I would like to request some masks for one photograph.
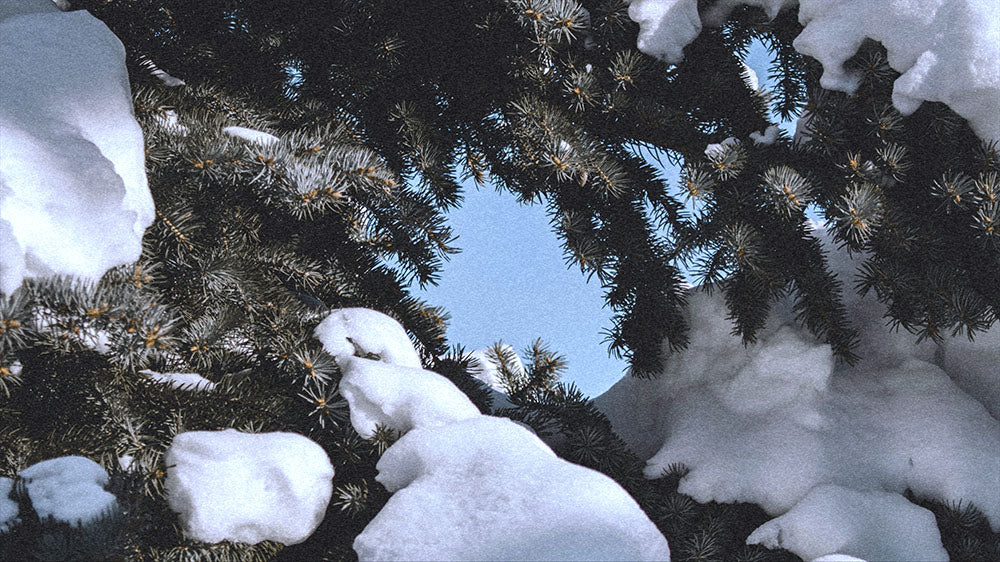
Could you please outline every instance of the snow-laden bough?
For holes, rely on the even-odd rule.
[[[143,231],[153,222],[154,209],[145,174],[143,136],[134,118],[123,45],[104,24],[85,11],[61,13],[50,0],[3,2],[0,16],[0,108],[0,292],[11,295],[26,278],[66,275],[95,280],[112,267],[137,260],[140,256]]]
[[[912,114],[925,101],[942,102],[966,120],[982,140],[1000,140],[1000,2],[987,0],[721,0],[699,15],[697,0],[631,0],[629,8],[629,17],[639,24],[638,49],[675,65],[683,59],[683,48],[699,36],[703,25],[721,25],[732,9],[742,4],[761,7],[773,19],[781,10],[799,5],[799,22],[805,27],[793,44],[796,50],[819,61],[824,66],[820,84],[827,89],[853,93],[859,85],[859,77],[845,68],[844,63],[853,56],[866,38],[880,42],[886,48],[889,65],[901,75],[894,84],[892,101],[902,115]]]

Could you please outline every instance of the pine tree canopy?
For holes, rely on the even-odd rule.
[[[539,342],[526,352],[527,364],[499,343],[490,353],[503,395],[471,376],[472,359],[459,348],[448,349],[445,311],[413,296],[410,287],[437,283],[443,262],[460,250],[446,214],[462,204],[463,185],[492,186],[524,203],[544,205],[564,247],[566,262],[603,288],[614,317],[606,337],[611,352],[627,359],[638,378],[660,374],[665,357],[689,344],[688,274],[707,291],[721,291],[736,335],[748,346],[765,327],[773,303],[790,296],[797,320],[846,362],[864,361],[844,296],[871,292],[887,307],[890,323],[918,340],[977,335],[996,323],[1000,304],[1000,150],[944,103],[927,101],[905,116],[893,104],[894,71],[884,45],[867,39],[845,66],[860,82],[852,95],[820,87],[823,65],[792,47],[803,28],[795,6],[770,14],[760,7],[740,6],[684,47],[682,60],[673,65],[640,52],[628,0],[331,0],[320,2],[201,0],[73,0],[104,23],[124,45],[136,120],[142,129],[155,221],[145,232],[139,261],[109,270],[96,284],[64,277],[30,278],[0,302],[0,502],[29,504],[22,479],[9,486],[6,477],[59,455],[87,456],[108,471],[117,506],[86,530],[22,512],[11,534],[0,519],[0,558],[96,559],[107,554],[152,560],[352,560],[354,540],[391,497],[376,477],[376,463],[402,432],[377,423],[369,439],[358,434],[340,386],[347,369],[314,334],[331,309],[373,309],[404,326],[396,334],[413,344],[407,373],[447,378],[472,408],[522,421],[564,459],[606,473],[628,491],[685,559],[791,560],[793,556],[745,544],[744,537],[768,517],[747,504],[700,506],[675,490],[686,469],[672,465],[660,480],[646,480],[640,460],[612,430],[611,423],[581,392],[558,381],[566,361]],[[166,499],[166,452],[177,433],[225,428],[251,433],[292,431],[307,436],[325,451],[335,472],[329,508],[312,537],[297,545],[200,543],[184,533]],[[965,537],[997,542],[981,512],[959,505],[934,507],[959,530],[944,539],[953,552],[984,550]],[[836,243],[863,258],[858,282],[833,274],[813,221],[823,218]],[[758,88],[744,59],[757,42],[770,51],[773,91]],[[387,358],[348,338],[351,365]],[[738,2],[698,0],[703,12]],[[664,179],[667,164],[681,169],[677,185]],[[778,127],[799,118],[795,139]]]
[[[874,291],[889,307],[893,322],[925,339],[950,331],[972,335],[994,323],[1000,299],[1000,248],[996,231],[998,175],[997,146],[984,143],[944,104],[926,103],[915,114],[903,118],[891,103],[891,87],[895,76],[879,43],[868,42],[849,63],[863,78],[856,95],[820,89],[818,64],[790,47],[801,28],[792,9],[772,20],[759,8],[738,8],[722,28],[707,28],[685,51],[684,62],[673,67],[638,52],[626,1],[539,0],[414,2],[350,1],[274,5],[268,2],[81,2],[123,39],[137,80],[154,68],[182,77],[189,87],[179,92],[152,86],[138,101],[150,113],[186,103],[202,112],[215,107],[221,120],[269,131],[285,140],[272,151],[316,149],[315,165],[300,160],[280,172],[258,161],[257,181],[268,174],[281,174],[285,191],[302,199],[284,202],[289,214],[300,216],[331,212],[368,230],[364,248],[396,262],[407,277],[433,283],[441,260],[454,250],[442,213],[461,202],[461,179],[470,178],[547,207],[570,262],[602,284],[616,317],[607,337],[612,351],[630,358],[635,375],[656,373],[663,342],[680,349],[686,342],[681,270],[688,269],[726,292],[737,331],[750,343],[767,316],[768,303],[779,295],[792,293],[805,325],[850,361],[854,334],[838,300],[842,290]],[[805,211],[811,208],[832,223],[839,242],[868,255],[861,287],[846,287],[826,269],[820,247],[808,231]],[[776,91],[764,93],[747,85],[742,58],[753,40],[771,49]],[[748,135],[807,110],[809,143],[751,144]],[[660,158],[684,165],[681,186],[668,186],[651,161]],[[206,139],[186,156],[193,162],[218,161],[219,142]],[[161,206],[161,229],[190,215],[168,203]],[[743,140],[706,158],[705,146],[729,137]],[[343,230],[305,235],[335,245],[344,237]],[[209,177],[233,173],[223,166],[189,171]],[[698,213],[684,206],[686,196],[698,201]],[[244,208],[227,203],[227,214],[241,215]],[[153,140],[150,153],[171,149]],[[311,252],[322,253],[322,244],[310,242]]]

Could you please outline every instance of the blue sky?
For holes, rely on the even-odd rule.
[[[449,342],[464,346],[467,351],[483,348],[501,340],[521,351],[537,338],[541,338],[555,351],[565,356],[569,365],[564,379],[575,383],[586,395],[597,396],[617,381],[625,373],[626,362],[609,356],[602,332],[611,326],[611,310],[604,308],[602,289],[595,280],[588,284],[578,268],[567,268],[558,238],[551,228],[543,204],[520,205],[510,193],[498,193],[489,185],[478,188],[470,182],[465,185],[465,197],[461,206],[449,213],[448,219],[458,238],[456,245],[463,250],[444,265],[439,284],[422,291],[414,287],[415,292],[433,305],[443,306],[451,315],[448,332]],[[758,45],[751,52],[747,62],[757,73],[764,88],[770,59],[765,49]],[[665,177],[676,178],[676,170],[664,170]]]

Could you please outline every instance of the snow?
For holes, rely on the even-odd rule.
[[[355,355],[377,355],[386,363],[419,369],[421,365],[419,357],[404,329],[396,320],[380,312],[362,308],[335,309],[316,327],[315,336],[322,343],[325,350],[338,359]]]
[[[563,461],[533,434],[505,418],[480,416],[438,427],[413,429],[385,452],[378,464],[378,480],[395,494],[353,543],[360,560],[669,560],[669,549],[665,539],[632,499],[617,483],[601,473]]]
[[[970,341],[966,338],[955,338],[948,340],[941,350],[940,360],[942,368],[952,376],[958,386],[970,395],[975,397],[984,405],[994,418],[1000,419],[1000,365],[1000,322],[986,333],[977,335],[974,341]]]
[[[628,13],[630,18],[640,26],[637,44],[639,50],[647,54],[661,59],[673,64],[683,61],[683,48],[701,34],[702,24],[695,0],[632,0],[629,4]]]
[[[228,135],[245,140],[252,143],[265,146],[281,141],[278,137],[265,132],[238,126],[227,126],[222,129],[222,132]]]
[[[133,472],[138,469],[135,457],[132,455],[124,455],[118,458],[119,467],[122,471],[127,472]]]
[[[802,0],[798,19],[805,27],[793,44],[797,51],[821,61],[824,71],[820,82],[824,88],[853,93],[859,80],[844,69],[843,63],[852,56],[866,37],[881,42],[887,50],[889,66],[902,74],[895,82],[892,95],[894,105],[904,116],[913,113],[923,101],[943,102],[968,121],[980,138],[1000,140],[1000,4],[994,0],[883,0],[879,2],[868,0]]]
[[[360,560],[406,559],[463,560],[515,559],[520,560],[670,560],[667,542],[630,496],[615,482],[601,473],[560,460],[533,432],[508,419],[484,416],[452,382],[440,375],[422,368],[402,326],[383,314],[365,309],[334,310],[314,331],[343,373],[338,389],[349,404],[352,425],[361,436],[371,438],[379,425],[405,434],[380,457],[377,479],[394,495],[353,543]],[[485,383],[495,383],[495,372],[479,372]],[[486,368],[491,364],[484,351],[477,353]],[[380,361],[365,357],[378,354]]]
[[[897,494],[874,491],[856,491],[836,486],[818,486],[789,512],[759,527],[747,539],[747,544],[760,544],[770,549],[784,548],[807,560],[835,553],[844,553],[870,560],[918,560],[926,562],[941,561],[946,562],[950,559],[941,544],[940,536],[933,513],[909,502]]]
[[[416,427],[433,427],[480,415],[479,410],[451,381],[439,374],[426,370],[395,365],[358,357],[341,357],[336,360],[343,373],[339,386],[339,391],[349,404],[352,427],[362,436],[368,438],[374,435],[379,424],[404,433]]]
[[[848,555],[838,553],[826,555],[814,559],[810,562],[866,562],[865,560]]]
[[[18,521],[19,508],[18,503],[10,499],[14,484],[14,480],[10,478],[0,477],[0,533],[4,533],[11,529]]]
[[[147,369],[138,371],[153,381],[159,383],[168,383],[172,388],[196,391],[211,391],[215,389],[215,383],[207,379],[196,373],[161,373]]]
[[[99,517],[116,506],[116,497],[105,489],[109,482],[109,475],[99,464],[87,458],[78,456],[64,456],[39,462],[21,471],[19,475],[24,481],[31,504],[40,519],[51,517],[58,522],[63,522],[73,526],[79,526]]]
[[[798,325],[788,299],[776,303],[757,344],[746,347],[731,333],[732,325],[721,292],[692,291],[689,296],[690,347],[685,351],[668,355],[660,378],[645,380],[626,376],[594,403],[607,414],[617,432],[636,453],[647,459],[646,476],[654,479],[673,463],[685,464],[691,470],[680,482],[680,491],[702,502],[756,502],[773,516],[791,511],[820,486],[835,485],[851,490],[900,494],[910,488],[916,495],[943,501],[973,503],[984,511],[994,529],[1000,529],[1000,496],[996,492],[1000,478],[1000,422],[997,418],[1000,354],[1000,325],[971,342],[962,338],[916,344],[914,335],[886,328],[885,308],[871,296],[863,298],[848,290],[844,299],[854,326],[859,330],[861,363],[854,367],[835,361],[831,350]],[[833,248],[825,233],[816,232],[824,242],[831,266],[849,288],[854,285],[852,277],[864,257],[851,258]]]
[[[983,139],[1000,140],[1000,4],[994,0],[827,0],[758,0],[750,1],[724,0],[715,4],[699,19],[696,0],[633,0],[629,7],[629,17],[639,24],[638,49],[675,65],[683,59],[683,48],[698,36],[703,24],[720,26],[731,9],[741,4],[761,6],[773,19],[781,9],[799,5],[799,21],[805,27],[793,44],[796,50],[819,61],[823,67],[821,87],[852,93],[857,89],[859,78],[845,69],[844,65],[866,38],[881,42],[887,51],[889,65],[901,74],[893,88],[893,104],[904,116],[913,113],[923,101],[943,102],[968,121],[973,130]]]
[[[165,485],[170,507],[177,513],[187,536],[195,540],[212,543],[226,540],[249,543],[271,540],[287,544],[296,544],[307,539],[323,519],[332,493],[333,468],[325,451],[318,445],[302,435],[281,432],[249,434],[227,429],[220,431],[191,431],[176,435],[166,454],[167,476]]]
[[[731,147],[739,145],[740,141],[734,137],[728,137],[719,143],[713,143],[706,146],[704,153],[707,157],[715,159],[724,157],[726,153]]]
[[[777,125],[770,125],[761,133],[751,132],[749,136],[752,141],[757,145],[773,145],[777,140],[779,135],[780,129]]]
[[[369,309],[349,308],[335,310],[318,325],[314,333],[328,353],[332,354],[343,375],[339,383],[339,392],[349,403],[352,427],[362,436],[368,438],[374,435],[378,426],[384,426],[403,433],[417,427],[437,426],[479,415],[479,410],[451,381],[437,373],[422,369],[419,358],[403,327],[388,315]],[[380,360],[368,359],[372,355],[378,356]]]
[[[11,295],[24,279],[61,274],[96,280],[109,268],[138,259],[141,249],[141,236],[154,217],[153,202],[146,183],[143,135],[134,117],[122,43],[98,20],[84,11],[58,12],[50,0],[4,2],[0,15],[0,96],[5,101],[0,107],[0,241],[0,291]]]

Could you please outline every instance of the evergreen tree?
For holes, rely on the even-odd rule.
[[[853,97],[819,88],[819,66],[790,47],[800,28],[793,9],[770,21],[760,8],[738,8],[722,28],[704,30],[676,67],[640,54],[624,0],[388,0],[316,2],[88,0],[73,3],[104,21],[125,44],[138,120],[147,142],[147,171],[157,210],[140,262],[111,271],[94,287],[63,279],[32,281],[0,301],[0,472],[8,476],[38,461],[65,454],[86,454],[110,468],[120,510],[81,530],[29,518],[0,542],[0,556],[58,559],[116,556],[154,560],[342,559],[352,557],[351,542],[387,499],[373,464],[397,436],[386,430],[367,442],[354,433],[336,386],[340,373],[311,333],[328,309],[360,305],[388,313],[405,325],[428,367],[449,376],[486,412],[490,395],[468,375],[468,357],[446,349],[444,312],[411,296],[408,285],[435,283],[441,262],[456,250],[444,213],[461,203],[463,179],[505,190],[522,201],[546,205],[570,264],[603,285],[615,318],[607,338],[612,351],[629,359],[635,375],[656,374],[665,342],[677,350],[687,343],[681,270],[692,266],[702,281],[724,290],[738,332],[751,343],[775,298],[791,293],[804,325],[852,362],[855,335],[840,300],[846,288],[829,270],[804,212],[811,207],[834,224],[838,242],[868,254],[861,291],[875,291],[898,325],[926,339],[953,331],[972,335],[993,325],[1000,309],[1000,175],[997,147],[979,142],[966,123],[942,104],[927,103],[905,118],[891,106],[892,72],[881,45],[865,44],[852,61],[863,80]],[[163,498],[164,452],[176,432],[228,427],[254,432],[289,430],[307,435],[327,450],[338,474],[332,502],[322,526],[302,545],[199,544],[184,538]],[[699,513],[686,495],[659,493],[679,476],[651,484],[602,416],[576,391],[557,382],[561,361],[539,345],[521,374],[497,351],[512,394],[507,415],[562,439],[558,454],[614,476],[637,498],[680,551],[703,560],[742,549],[742,538],[762,515],[715,506]],[[775,116],[786,118],[808,111],[809,142],[794,144],[782,137],[775,144],[724,143],[706,156],[705,145],[766,130]],[[771,49],[778,88],[770,97],[747,86],[742,57],[755,39]],[[217,384],[211,393],[155,382],[150,372],[197,372]],[[672,192],[653,163],[660,158],[683,165],[682,184]],[[761,552],[747,548],[736,559],[761,560]],[[685,211],[685,198],[697,199],[699,213]]]
[[[691,265],[702,280],[726,290],[738,330],[749,343],[762,325],[771,299],[793,293],[805,325],[850,361],[854,334],[839,302],[843,284],[826,269],[820,248],[807,231],[804,211],[810,206],[836,225],[837,239],[854,250],[870,252],[864,286],[888,305],[894,321],[923,338],[951,331],[974,334],[996,321],[1000,251],[996,231],[997,146],[981,144],[964,121],[942,104],[925,103],[916,114],[904,118],[892,107],[891,86],[896,76],[878,43],[865,44],[851,62],[861,74],[861,87],[852,97],[819,88],[819,65],[790,48],[801,29],[793,9],[770,21],[761,8],[738,8],[723,27],[706,29],[686,50],[684,62],[672,67],[635,51],[635,29],[623,0],[480,0],[460,3],[347,1],[289,6],[281,11],[264,2],[81,2],[124,40],[137,76],[150,65],[244,100],[238,121],[267,128],[294,114],[299,123],[341,121],[398,179],[419,194],[407,214],[419,222],[385,240],[379,254],[393,256],[423,283],[433,280],[434,253],[448,247],[439,230],[439,213],[461,202],[461,177],[507,190],[522,201],[545,204],[565,246],[566,260],[603,285],[615,318],[607,336],[612,352],[628,357],[635,375],[652,375],[659,367],[664,339],[675,350],[686,344],[680,269]],[[807,111],[809,143],[734,144],[706,159],[704,146],[727,137],[743,139],[768,127],[772,108],[782,119]],[[755,39],[772,50],[777,90],[770,97],[746,85],[741,58]],[[682,195],[669,191],[649,155],[685,165],[680,192],[700,200],[702,213],[685,213]]]

